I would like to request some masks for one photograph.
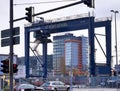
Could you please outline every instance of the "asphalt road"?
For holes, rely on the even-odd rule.
[[[120,91],[120,89],[112,88],[73,88],[73,91]]]

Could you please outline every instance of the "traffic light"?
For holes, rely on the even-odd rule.
[[[19,66],[17,64],[13,64],[13,73],[17,73],[18,69],[17,67]]]
[[[83,0],[84,4],[91,8],[94,8],[94,0]]]
[[[1,71],[4,73],[9,73],[9,59],[4,59],[6,60],[1,60],[1,64],[2,62],[1,67]]]
[[[33,11],[33,7],[28,7],[24,9],[27,11],[26,14],[26,18],[25,18],[28,22],[32,22],[33,21],[32,17]]]

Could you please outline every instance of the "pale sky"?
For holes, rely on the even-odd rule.
[[[46,19],[50,19],[63,17],[68,16],[79,14],[88,13],[89,11],[92,15],[93,12],[95,16],[95,18],[100,18],[113,16],[112,27],[112,55],[115,55],[115,50],[114,45],[115,47],[114,36],[114,18],[113,13],[110,12],[111,9],[116,10],[120,12],[120,0],[95,0],[95,9],[92,9],[83,4],[79,4],[68,8],[63,9],[50,13],[48,13],[43,15],[37,16],[40,17],[44,17]],[[44,11],[61,6],[67,4],[75,2],[80,0],[72,0],[70,1],[66,0],[62,0],[67,2],[46,3],[36,4],[14,5],[14,19],[15,19],[26,16],[25,15],[25,8],[31,6],[35,7],[35,13],[38,13]],[[9,27],[9,1],[11,0],[0,0],[0,30],[8,29]],[[20,36],[21,40],[19,45],[15,45],[14,48],[14,53],[19,56],[24,56],[24,24],[29,23],[25,20],[23,20],[14,23],[14,27],[19,26],[20,26]],[[44,2],[59,1],[63,1],[61,0],[13,0],[14,4],[34,3]],[[117,15],[117,22],[118,46],[118,55],[120,58],[120,30],[119,32],[120,26],[120,13],[118,14]],[[0,54],[9,54],[9,47],[3,47],[1,48],[0,49]],[[105,58],[100,56],[103,56],[103,54],[97,55],[97,53],[101,53],[99,47],[96,47],[97,50],[96,55],[96,56],[98,60],[102,60]],[[50,55],[52,52],[52,50],[50,50],[52,48],[51,44],[48,49],[49,51],[48,52]],[[103,33],[102,29],[97,29],[100,30],[98,31]],[[79,34],[80,35],[82,34],[82,30]],[[84,34],[86,34],[85,31]],[[115,61],[115,60],[116,59],[112,60]],[[38,19],[37,17],[36,19]]]

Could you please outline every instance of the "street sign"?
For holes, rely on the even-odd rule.
[[[1,33],[1,47],[8,46],[10,45],[10,29],[5,29],[7,30],[2,30]],[[15,27],[14,29],[13,27],[13,45],[21,43],[20,42],[20,35],[19,37],[20,32],[20,28],[19,27]]]
[[[8,46],[10,45],[10,38],[3,38],[5,39],[1,39],[1,47]],[[20,42],[20,36],[17,36],[13,37],[13,45],[21,43]]]
[[[10,36],[10,29],[5,29],[7,30],[2,30],[1,33],[1,38],[11,37]],[[13,36],[18,35],[20,34],[20,30],[19,32],[20,28],[18,27],[14,28],[13,29]]]

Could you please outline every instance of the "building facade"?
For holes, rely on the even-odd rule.
[[[36,56],[30,56],[29,64],[30,74],[35,75],[42,75],[43,74],[43,70],[42,67],[41,62],[44,62],[41,60],[42,61],[40,62],[39,63],[40,60],[37,59]],[[47,55],[47,69],[49,72],[53,70],[53,55]],[[19,57],[17,61],[18,65],[21,66],[25,66],[25,57]],[[41,56],[37,56],[39,57],[42,59],[42,57],[44,56],[39,55]]]
[[[61,62],[60,64],[61,60],[64,59],[64,50],[65,52],[64,48],[64,44],[65,40],[74,38],[73,34],[64,34],[66,35],[54,36],[53,39],[53,68],[55,71],[59,71],[61,67],[61,64],[60,66]]]
[[[53,44],[53,69],[57,71],[67,72],[71,69],[69,68],[72,67],[74,71],[78,74],[82,73],[83,71],[87,71],[88,69],[88,38],[83,36],[81,36],[77,37],[72,34],[64,34],[66,35],[54,36],[53,41],[54,41]]]
[[[71,71],[69,70],[73,70],[73,74],[80,74],[81,71],[82,73],[82,54],[81,56],[82,51],[81,48],[82,50],[81,41],[76,39],[72,39],[70,40],[66,40],[65,43],[65,61],[66,71],[67,73]]]
[[[82,63],[83,65],[82,70],[84,71],[88,70],[89,58],[89,51],[88,38],[84,36],[81,36],[82,48]]]

